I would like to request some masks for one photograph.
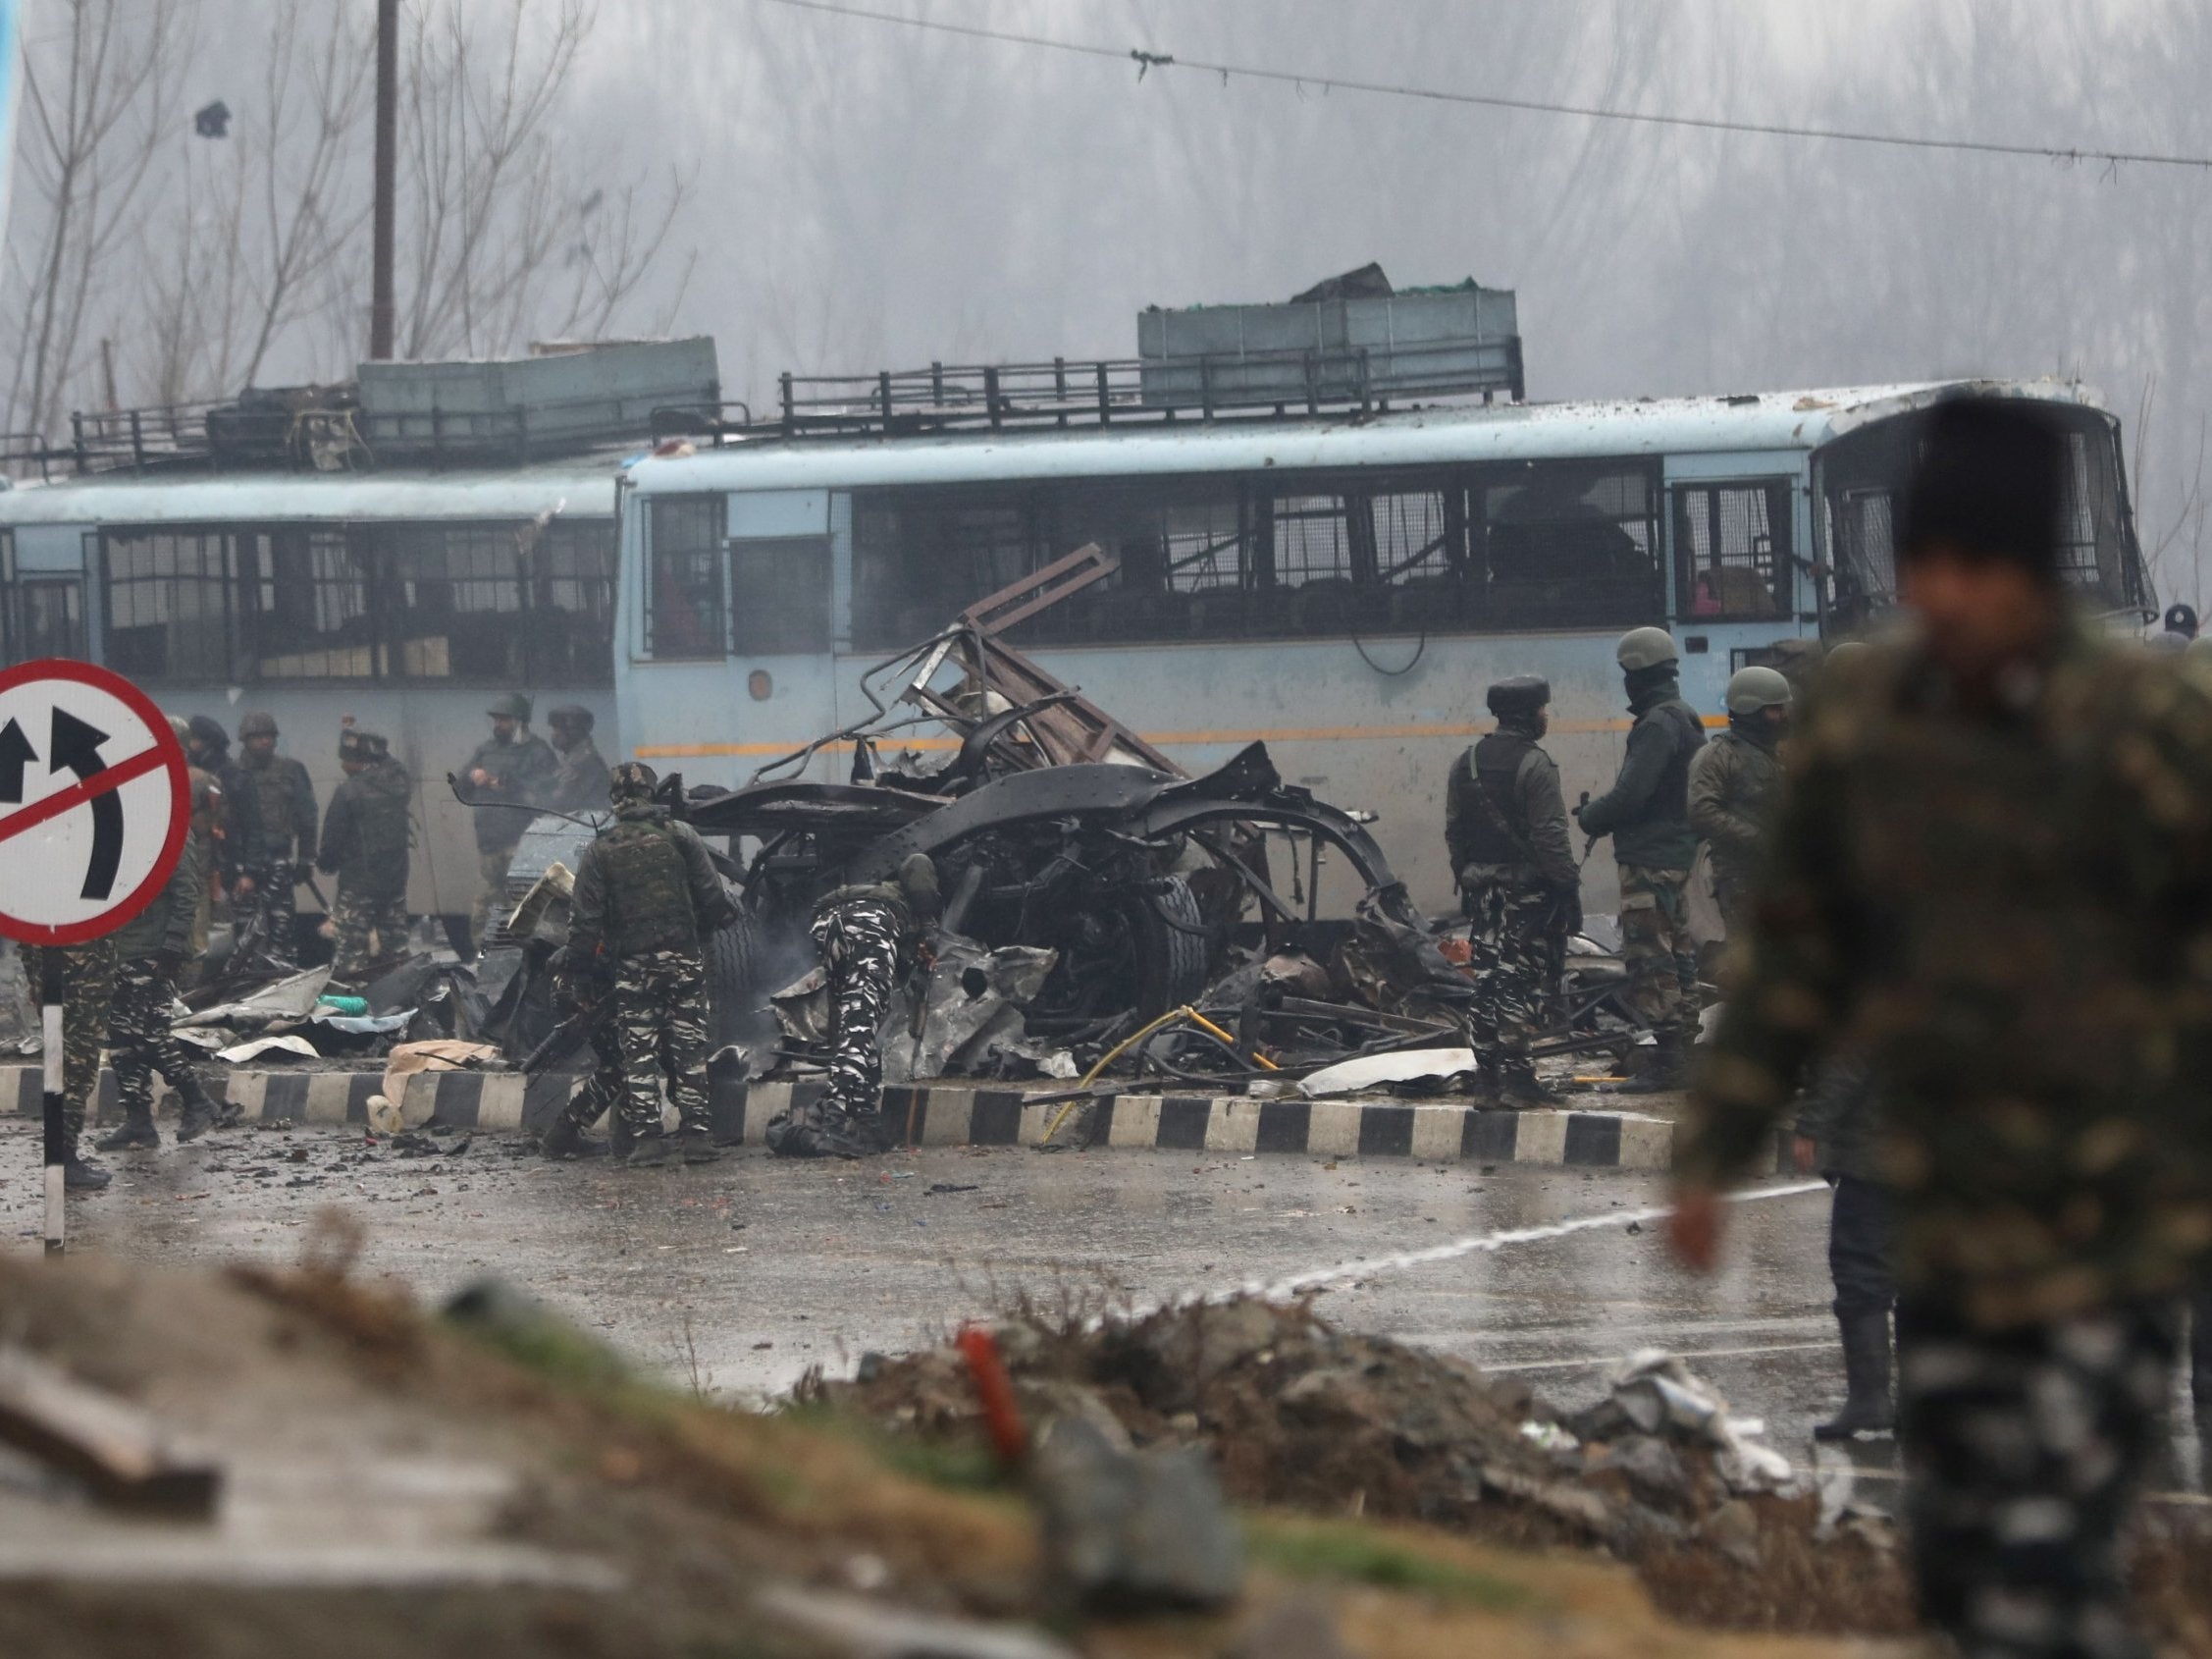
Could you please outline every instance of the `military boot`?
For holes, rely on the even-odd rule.
[[[65,1192],[90,1192],[104,1190],[111,1184],[112,1176],[107,1170],[86,1160],[79,1151],[73,1150],[63,1163]]]
[[[1894,1429],[1890,1314],[1884,1308],[1838,1317],[1842,1336],[1847,1387],[1847,1399],[1836,1417],[1814,1427],[1814,1437],[1821,1441],[1851,1440],[1861,1434],[1888,1433]]]
[[[674,1140],[657,1126],[649,1132],[636,1134],[623,1164],[630,1168],[646,1168],[662,1166],[679,1161],[681,1153]]]
[[[137,1149],[158,1149],[161,1143],[149,1105],[134,1105],[128,1108],[125,1122],[118,1129],[94,1143],[96,1150],[106,1153]]]
[[[224,1111],[196,1080],[187,1076],[178,1091],[184,1102],[177,1138],[180,1145],[190,1142],[221,1125]]]
[[[1542,1083],[1531,1064],[1525,1059],[1503,1061],[1501,1066],[1499,1099],[1503,1106],[1516,1109],[1554,1107],[1563,1104],[1564,1097]]]
[[[549,1159],[571,1160],[594,1155],[605,1151],[604,1145],[588,1137],[582,1124],[563,1111],[540,1140],[541,1152]]]
[[[685,1123],[678,1132],[675,1142],[682,1160],[686,1165],[711,1163],[719,1159],[721,1152],[714,1141],[711,1127],[707,1122]]]
[[[1493,1106],[1500,1103],[1501,1091],[1500,1064],[1495,1054],[1484,1054],[1479,1057],[1477,1070],[1473,1076],[1469,1091],[1471,1103],[1478,1107]]]
[[[1687,1069],[1687,1045],[1679,1034],[1671,1032],[1659,1033],[1655,1049],[1647,1066],[1620,1089],[1618,1093],[1642,1095],[1673,1092],[1684,1086]]]

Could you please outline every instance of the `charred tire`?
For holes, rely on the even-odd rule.
[[[1212,936],[1188,882],[1178,875],[1147,883],[1131,898],[1128,912],[1136,989],[1136,1011],[1140,1019],[1148,1020],[1170,1009],[1193,1001],[1205,988]]]
[[[713,1048],[734,1043],[747,1044],[757,1042],[768,1017],[767,1000],[772,989],[761,984],[762,969],[757,919],[743,915],[736,923],[712,933],[706,940],[704,951],[708,999],[708,1036]]]

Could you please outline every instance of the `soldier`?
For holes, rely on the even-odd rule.
[[[1729,939],[1740,938],[1746,920],[1745,907],[1778,799],[1782,776],[1778,746],[1787,729],[1793,700],[1790,682],[1771,668],[1746,667],[1731,677],[1725,692],[1730,727],[1696,753],[1688,784],[1688,822],[1710,848],[1715,896]]]
[[[630,1141],[621,1107],[626,1086],[620,1032],[609,1003],[614,992],[610,977],[600,963],[580,959],[567,949],[555,952],[553,964],[555,1002],[566,1018],[589,1022],[588,1040],[595,1061],[594,1070],[576,1089],[541,1141],[541,1151],[551,1159],[573,1159],[611,1150],[617,1158],[627,1157]],[[608,1150],[589,1138],[587,1131],[611,1110],[614,1139]]]
[[[189,958],[198,894],[206,888],[209,851],[205,835],[196,827],[187,831],[183,855],[163,891],[113,937],[116,961],[108,1024],[108,1044],[126,1121],[96,1146],[105,1152],[160,1146],[153,1115],[153,1075],[157,1070],[182,1097],[183,1108],[176,1139],[184,1144],[240,1115],[239,1108],[215,1101],[192,1071],[194,1049],[174,1035],[172,1020],[180,970]]]
[[[1817,1170],[1832,1186],[1827,1254],[1834,1294],[1832,1308],[1841,1335],[1847,1394],[1839,1414],[1814,1428],[1816,1440],[1848,1440],[1862,1433],[1882,1434],[1894,1429],[1891,1316],[1896,1300],[1888,1202],[1874,1154],[1875,1103],[1871,1071],[1862,1058],[1844,1055],[1826,1065],[1798,1107],[1794,1129],[1794,1160],[1801,1170]]]
[[[547,742],[527,728],[533,707],[528,697],[509,692],[496,699],[489,710],[493,733],[470,757],[463,770],[464,797],[474,809],[474,830],[480,858],[481,892],[472,909],[471,942],[480,949],[489,919],[504,905],[507,873],[520,838],[551,788],[559,764]]]
[[[2011,401],[1963,397],[1927,412],[1902,515],[1898,564],[1909,630],[1824,671],[1792,739],[1789,782],[1755,906],[1742,971],[1696,1084],[1678,1155],[1672,1240],[1686,1262],[1710,1266],[1720,1239],[1719,1189],[1748,1173],[1806,1065],[1838,1048],[1865,1056],[1878,1081],[1874,1155],[1894,1209],[1898,1353],[1913,1561],[1924,1616],[1973,1655],[2148,1655],[2128,1632],[2119,1534],[2154,1448],[2176,1344],[2176,1304],[2212,1239],[2212,1039],[2204,1013],[2212,938],[2212,674],[2198,659],[2150,656],[2069,613],[2058,546],[2069,441],[2044,415]]]
[[[1473,1036],[1486,1082],[1506,1105],[1555,1105],[1560,1097],[1538,1082],[1529,1055],[1567,935],[1579,924],[1579,867],[1574,859],[1557,768],[1539,743],[1547,730],[1550,687],[1543,678],[1524,676],[1493,683],[1486,697],[1499,727],[1463,754],[1448,776],[1446,805],[1446,838],[1467,917],[1478,984]]]
[[[237,896],[240,879],[258,866],[257,818],[248,806],[253,796],[237,762],[231,757],[229,735],[221,722],[206,715],[192,715],[186,722],[185,749],[190,763],[214,778],[216,797],[214,804],[215,832],[208,852],[218,895]]]
[[[828,994],[834,1017],[833,1053],[823,1094],[810,1105],[780,1114],[767,1125],[764,1140],[773,1154],[802,1157],[860,1157],[883,1151],[886,1142],[881,1117],[882,1073],[880,1028],[892,990],[911,959],[921,930],[934,924],[940,908],[936,871],[928,856],[918,852],[907,857],[894,881],[847,885],[828,894],[817,904],[811,929],[828,978]]]
[[[270,714],[253,711],[242,718],[237,728],[242,751],[237,777],[246,794],[237,805],[239,813],[253,819],[254,858],[251,868],[241,870],[236,886],[240,927],[257,914],[262,919],[264,951],[281,964],[290,965],[295,944],[295,890],[305,864],[314,854],[318,817],[316,794],[306,770],[295,758],[277,755],[278,723]]]
[[[1622,952],[1631,977],[1630,1003],[1659,1041],[1652,1064],[1626,1088],[1631,1093],[1651,1093],[1678,1087],[1696,1032],[1697,1014],[1683,965],[1695,959],[1688,929],[1687,886],[1697,841],[1688,822],[1688,781],[1692,759],[1705,744],[1703,722],[1678,692],[1678,653],[1670,636],[1658,627],[1641,627],[1623,636],[1616,651],[1634,720],[1620,771],[1610,791],[1576,810],[1578,822],[1591,836],[1612,835],[1619,877]]]
[[[707,1097],[707,1005],[703,944],[708,935],[734,920],[734,912],[705,844],[688,825],[675,820],[652,799],[658,779],[650,767],[630,762],[614,770],[610,783],[615,825],[600,832],[580,858],[573,890],[568,966],[579,973],[594,965],[610,972],[614,1024],[624,1071],[620,1121],[632,1144],[626,1160],[631,1166],[714,1159]],[[663,1134],[659,1082],[664,1075],[681,1123],[674,1146]]]
[[[609,771],[591,734],[596,721],[590,711],[574,704],[553,709],[548,716],[557,766],[544,805],[552,809],[572,814],[587,814],[606,810],[609,799]]]
[[[376,960],[395,953],[404,937],[407,922],[405,900],[409,872],[411,779],[402,766],[391,757],[384,736],[348,726],[341,733],[340,762],[346,778],[334,794],[324,825],[317,862],[322,871],[338,878],[333,922],[337,935],[333,979],[355,984],[355,976]]]
[[[83,1157],[81,1140],[90,1101],[98,1083],[117,962],[115,940],[112,936],[73,946],[23,946],[22,956],[26,982],[34,999],[62,1007],[64,1180],[67,1191],[99,1191],[111,1185],[111,1173]]]

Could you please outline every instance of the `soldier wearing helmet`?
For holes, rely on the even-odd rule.
[[[1629,1000],[1659,1042],[1652,1065],[1628,1087],[1632,1093],[1658,1092],[1678,1086],[1696,1031],[1697,1011],[1689,991],[1695,955],[1688,929],[1687,887],[1697,838],[1688,822],[1688,781],[1692,760],[1706,742],[1702,719],[1680,696],[1676,644],[1660,627],[1640,627],[1623,636],[1616,650],[1634,722],[1613,788],[1576,811],[1581,828],[1591,836],[1612,835],[1619,875],[1623,957],[1632,977]]]
[[[1790,682],[1775,669],[1755,666],[1742,669],[1729,680],[1725,696],[1730,727],[1696,753],[1688,784],[1688,821],[1710,850],[1716,900],[1729,937],[1741,937],[1751,887],[1772,821],[1783,777],[1778,748],[1788,724],[1794,700]]]
[[[386,738],[348,723],[342,731],[338,753],[344,779],[334,794],[324,825],[316,863],[337,882],[332,922],[337,937],[333,980],[359,986],[371,964],[402,950],[407,927],[406,898],[410,861],[412,781],[406,770],[391,757]]]
[[[276,962],[289,966],[293,957],[295,927],[295,888],[317,841],[318,804],[307,771],[296,759],[277,754],[279,728],[274,717],[264,712],[251,712],[239,721],[238,734],[242,751],[238,775],[245,793],[237,810],[253,821],[254,858],[251,866],[240,871],[236,887],[240,928],[256,917],[260,918],[263,952]]]
[[[1472,962],[1478,981],[1472,1035],[1485,1089],[1512,1107],[1554,1104],[1559,1098],[1537,1080],[1529,1053],[1567,935],[1579,922],[1579,869],[1573,854],[1557,768],[1540,743],[1547,729],[1550,687],[1541,677],[1521,676],[1494,683],[1486,700],[1499,724],[1455,763],[1447,784],[1445,835],[1471,931]]]
[[[579,859],[572,897],[570,936],[559,965],[564,978],[609,981],[613,1035],[620,1062],[618,1114],[631,1166],[711,1161],[716,1156],[707,1108],[708,1011],[704,944],[709,936],[734,920],[734,910],[701,836],[653,799],[658,780],[650,767],[627,762],[610,775],[615,823],[600,832]],[[606,1104],[608,1054],[601,1053],[601,1072],[563,1112],[544,1144],[551,1156],[574,1155],[582,1147],[583,1131]],[[663,1134],[661,1083],[681,1121],[673,1141]]]
[[[594,715],[582,706],[566,705],[549,711],[548,720],[557,766],[545,805],[551,809],[572,814],[587,814],[606,810],[609,803],[609,771],[593,738]]]
[[[229,734],[222,722],[205,714],[188,717],[184,741],[189,762],[213,777],[217,792],[211,859],[219,893],[237,894],[239,881],[258,866],[257,822],[248,805],[250,794],[240,767],[231,754]]]
[[[559,763],[546,740],[528,729],[533,706],[527,697],[510,691],[495,699],[488,710],[493,734],[473,752],[461,771],[461,797],[474,808],[474,830],[479,853],[481,891],[472,909],[471,940],[479,949],[491,915],[504,902],[508,869],[523,832],[550,793]]]

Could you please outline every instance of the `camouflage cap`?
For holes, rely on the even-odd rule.
[[[274,717],[266,712],[257,711],[248,713],[240,720],[237,729],[238,737],[242,740],[258,736],[275,736],[279,734],[278,724]]]
[[[639,762],[627,762],[613,767],[610,776],[610,796],[615,802],[650,798],[658,783],[658,776],[651,767]]]

